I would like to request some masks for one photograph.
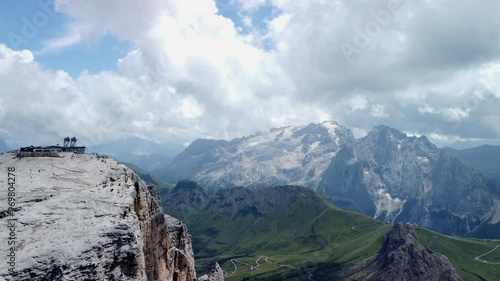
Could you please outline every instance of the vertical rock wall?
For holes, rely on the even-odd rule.
[[[145,184],[126,166],[111,159],[98,158],[92,155],[77,155],[70,153],[61,153],[62,158],[28,157],[20,159],[8,154],[0,156],[0,171],[7,171],[8,166],[15,168],[15,195],[16,207],[10,212],[5,191],[0,193],[0,225],[13,224],[12,231],[0,231],[0,253],[14,252],[15,256],[15,267],[4,262],[0,262],[0,280],[31,281],[56,280],[73,281],[82,280],[151,281],[196,280],[191,239],[184,224],[164,215],[156,188]],[[0,179],[0,186],[7,186],[7,178],[4,174]],[[16,243],[10,246],[6,242],[12,234]]]

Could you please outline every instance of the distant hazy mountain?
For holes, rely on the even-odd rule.
[[[182,145],[170,143],[158,143],[135,137],[116,141],[113,141],[86,148],[88,152],[93,153],[105,154],[123,162],[131,163],[147,171],[151,171],[166,164],[169,160],[184,149]]]
[[[444,149],[451,154],[456,156],[465,163],[469,166],[474,168],[475,170],[479,171],[500,182],[500,146],[484,145],[478,147],[460,150],[449,148]]]
[[[7,145],[3,139],[0,139],[0,153],[4,153],[11,150]]]
[[[207,187],[224,188],[235,186],[266,186],[288,184],[294,184],[308,186],[314,188],[320,182],[322,174],[341,146],[354,140],[352,132],[348,129],[335,122],[324,122],[320,124],[312,124],[300,127],[286,127],[273,129],[269,131],[230,141],[198,139],[186,148],[182,153],[175,157],[159,175],[166,180],[173,182],[185,178],[192,179]]]
[[[371,131],[367,136],[341,149],[323,175],[318,191],[332,199],[334,203],[343,208],[359,211],[371,216],[390,222],[411,222],[443,233],[457,235],[467,235],[485,223],[494,223],[500,220],[500,202],[494,181],[468,167],[456,157],[436,147],[425,137],[409,137],[395,129],[384,126],[379,126]]]

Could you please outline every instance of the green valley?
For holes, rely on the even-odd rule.
[[[171,192],[162,194],[165,212],[179,218],[186,223],[192,236],[198,271],[208,270],[214,262],[219,262],[227,275],[227,280],[307,280],[314,275],[325,275],[347,278],[358,270],[360,265],[366,266],[374,261],[374,257],[381,249],[386,234],[392,226],[360,214],[342,210],[334,206],[325,198],[306,188],[295,186],[284,186],[251,190],[244,188],[225,189],[214,192],[202,188],[193,182],[185,181],[180,183]],[[424,245],[439,253],[446,255],[464,280],[497,280],[500,275],[500,265],[488,264],[474,258],[493,249],[499,242],[449,237],[422,229],[417,229],[418,236]],[[500,259],[500,248],[484,258],[494,263]]]

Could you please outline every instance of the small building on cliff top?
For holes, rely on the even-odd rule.
[[[72,152],[81,154],[85,152],[85,146],[76,146],[77,139],[75,137],[71,138],[67,137],[64,140],[64,145],[62,146],[57,145],[53,146],[37,146],[21,147],[17,152],[17,157],[59,157],[58,152]]]

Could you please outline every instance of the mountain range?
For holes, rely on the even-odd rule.
[[[203,188],[191,181],[181,181],[172,189],[166,188],[158,189],[142,180],[126,166],[113,159],[97,157],[93,155],[62,152],[56,157],[16,157],[12,154],[0,155],[0,168],[9,172],[8,178],[0,178],[0,183],[13,189],[8,197],[16,199],[14,207],[0,206],[0,219],[9,225],[9,231],[0,232],[0,239],[15,240],[14,247],[0,246],[8,255],[10,262],[0,263],[0,280],[156,280],[160,281],[281,280],[496,280],[499,275],[500,252],[495,251],[499,242],[449,237],[408,224],[399,223],[392,226],[359,213],[342,210],[331,204],[330,200],[309,188],[289,185],[251,189],[243,187],[227,188],[214,191]],[[181,217],[182,222],[170,215]]]
[[[246,186],[253,187],[286,184],[291,184],[315,187],[319,184],[322,174],[341,146],[355,140],[352,131],[335,122],[324,122],[320,124],[311,124],[307,126],[297,127],[292,126],[273,129],[250,136],[234,139],[230,141],[220,140],[198,139],[193,142],[181,153],[172,159],[157,175],[171,182],[186,178],[194,180],[204,187],[217,189],[238,186]]]
[[[426,137],[408,136],[399,130],[385,126],[379,126],[370,131],[364,138],[355,139],[351,130],[333,121],[329,121],[319,124],[310,124],[306,126],[278,128],[229,141],[202,139],[195,140],[182,152],[154,174],[172,183],[182,179],[190,179],[211,190],[240,186],[255,188],[277,185],[303,185],[328,197],[332,202],[344,209],[356,211],[387,222],[411,222],[442,233],[463,236],[469,235],[488,238],[500,238],[500,233],[491,230],[500,220],[500,186],[483,170],[473,168],[479,164],[446,150],[438,148]],[[491,229],[482,233],[482,228]]]
[[[343,147],[333,159],[330,165],[324,173],[317,191],[330,197],[334,203],[343,208],[362,212],[370,216],[390,222],[411,222],[442,233],[456,235],[466,235],[473,232],[484,223],[498,223],[500,207],[497,192],[498,186],[494,181],[471,168],[454,156],[436,147],[425,137],[410,137],[395,129],[383,125],[374,129],[365,137]]]

